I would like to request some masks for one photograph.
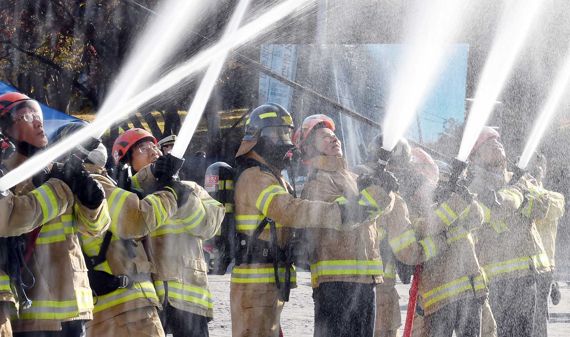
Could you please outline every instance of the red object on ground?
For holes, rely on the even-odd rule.
[[[280,326],[279,337],[284,337],[283,331],[281,327]]]
[[[414,272],[412,284],[410,290],[410,295],[407,310],[405,325],[404,330],[403,337],[410,337],[412,332],[414,316],[416,310],[417,298],[418,294],[419,282],[421,277],[422,267],[421,265],[417,265]]]

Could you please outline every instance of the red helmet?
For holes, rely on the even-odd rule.
[[[26,95],[18,92],[8,92],[0,95],[0,118],[4,117],[12,111],[17,107],[24,103],[28,105],[35,110],[40,113],[42,112],[41,108],[37,102]]]
[[[323,114],[317,114],[308,116],[304,119],[300,129],[297,129],[293,136],[293,142],[296,147],[300,149],[303,144],[308,138],[311,133],[316,126],[320,124],[325,127],[333,131],[335,130],[335,124],[333,120],[329,117]]]
[[[112,148],[112,154],[115,164],[120,164],[119,163],[125,156],[132,147],[139,142],[145,140],[151,141],[157,144],[156,138],[149,132],[143,129],[139,128],[134,128],[126,131],[118,137],[115,141]]]

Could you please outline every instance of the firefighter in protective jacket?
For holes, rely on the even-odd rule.
[[[486,126],[479,136],[470,155],[469,173],[472,179],[469,189],[476,194],[479,202],[485,212],[484,224],[477,233],[477,254],[479,262],[489,280],[489,298],[493,316],[496,321],[498,336],[531,336],[532,332],[536,293],[536,277],[550,270],[549,261],[536,228],[535,221],[544,218],[548,211],[548,201],[531,194],[526,187],[523,180],[509,182],[513,174],[506,170],[506,156],[497,130]],[[483,321],[483,329],[490,323]]]
[[[184,187],[187,191],[183,202],[179,203],[178,211],[167,219],[165,225],[151,232],[149,239],[149,249],[152,253],[150,257],[156,269],[153,273],[154,283],[163,306],[161,318],[165,330],[177,337],[198,337],[209,336],[208,323],[213,317],[213,298],[208,285],[207,273],[208,269],[203,252],[203,241],[212,238],[219,229],[225,213],[224,206],[214,199],[197,183],[190,181],[175,182]],[[173,182],[183,162],[170,155],[159,157],[146,157],[145,161],[136,162],[132,167],[137,173],[132,179],[134,187],[145,192],[156,190],[164,182]]]
[[[368,219],[363,225],[351,231],[339,231],[332,229],[307,229],[305,234],[309,247],[309,258],[315,307],[315,336],[374,336],[374,286],[382,282],[382,266],[377,241],[376,219]],[[357,175],[348,170],[343,154],[340,142],[334,133],[335,125],[333,120],[325,115],[312,115],[305,118],[300,129],[294,134],[295,145],[301,150],[304,161],[308,168],[308,179],[305,183],[301,197],[308,200],[318,200],[332,203],[339,198],[353,199],[358,196]]]
[[[288,160],[286,156],[293,147],[291,136],[293,125],[291,115],[282,107],[276,104],[265,104],[252,111],[246,121],[245,135],[236,155],[238,168],[235,197],[236,228],[240,245],[232,274],[230,295],[233,336],[278,336],[280,326],[279,321],[284,302],[287,298],[289,289],[294,286],[295,274],[292,268],[292,248],[290,244],[294,238],[293,228],[325,228],[343,230],[349,230],[351,226],[343,224],[356,223],[366,210],[383,211],[390,208],[393,197],[375,184],[358,194],[358,200],[330,202],[301,200],[292,197],[290,186],[284,180],[281,174]]]
[[[98,181],[104,188],[111,217],[111,225],[101,236],[89,238],[81,235],[82,247],[86,258],[95,304],[93,320],[87,323],[87,336],[117,336],[137,332],[152,336],[164,336],[157,310],[159,302],[151,277],[151,264],[141,239],[155,229],[164,224],[168,216],[177,211],[175,194],[171,190],[165,189],[141,198],[135,193],[120,187],[107,173],[104,167],[107,160],[107,149],[100,143],[96,148],[87,149],[85,145],[76,146],[76,154],[85,156],[86,166],[92,177]],[[138,145],[154,138],[148,133],[129,130],[117,138],[116,143],[121,143],[124,149],[123,157],[146,156],[147,154],[140,151]],[[72,123],[59,129],[56,133],[56,139],[61,139],[80,128],[82,124]]]
[[[63,198],[70,204],[63,213],[26,235],[25,261],[33,286],[26,292],[32,302],[29,307],[21,309],[17,320],[13,321],[13,330],[23,336],[38,334],[43,331],[62,331],[70,336],[81,336],[84,331],[84,321],[92,319],[93,302],[84,259],[82,255],[77,233],[93,236],[98,235],[109,226],[110,219],[101,186],[86,173],[81,165],[75,165],[69,160],[65,166],[53,165],[48,175],[26,181],[14,187],[12,191],[17,196],[26,194],[34,189],[34,183],[39,185],[48,177],[57,178],[64,181],[75,196],[70,199],[67,191],[45,184],[37,190],[51,202],[41,204],[41,210],[49,218],[60,208],[58,199]],[[38,151],[46,146],[48,141],[43,130],[42,113],[39,104],[23,94],[12,92],[0,96],[0,129],[16,144],[16,152],[5,163],[8,170],[14,169]]]

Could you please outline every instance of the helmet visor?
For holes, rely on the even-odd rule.
[[[293,144],[291,139],[292,135],[293,128],[286,126],[274,126],[272,127],[266,127],[261,130],[260,136],[271,140],[275,144],[284,144],[291,145]]]

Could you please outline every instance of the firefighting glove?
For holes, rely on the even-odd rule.
[[[37,188],[45,183],[50,177],[50,172],[47,168],[43,168],[32,177],[32,182],[35,188]]]
[[[340,208],[342,225],[340,230],[350,230],[354,228],[353,224],[354,225],[362,222],[369,217],[369,213],[374,209],[364,206],[360,205],[357,200],[350,200],[343,202],[339,202],[338,204]]]
[[[553,305],[557,305],[560,303],[561,297],[561,293],[560,291],[558,282],[554,281],[551,286],[551,290],[550,295]]]
[[[158,189],[163,190],[169,191],[174,194],[179,208],[183,206],[187,201],[190,195],[194,191],[188,185],[184,184],[178,180],[171,178]]]
[[[463,199],[466,203],[470,204],[473,200],[474,196],[468,189],[464,183],[460,181],[454,183],[450,181],[446,181],[440,180],[434,192],[434,202],[438,204],[442,203],[450,198],[452,194],[456,194]]]
[[[105,198],[103,187],[95,180],[94,180],[84,168],[80,159],[75,156],[71,156],[64,165],[60,164],[54,164],[50,172],[50,177],[59,179],[65,182],[76,196],[81,204],[91,209],[97,209],[101,204]]]
[[[387,171],[379,171],[373,175],[362,175],[358,177],[357,181],[358,189],[361,191],[373,185],[377,185],[381,187],[386,193],[395,192],[399,191],[399,184],[396,177],[391,172]]]
[[[168,154],[159,157],[151,166],[151,170],[153,174],[157,180],[165,182],[171,178],[176,176],[184,163],[184,159],[180,159],[170,154]]]

